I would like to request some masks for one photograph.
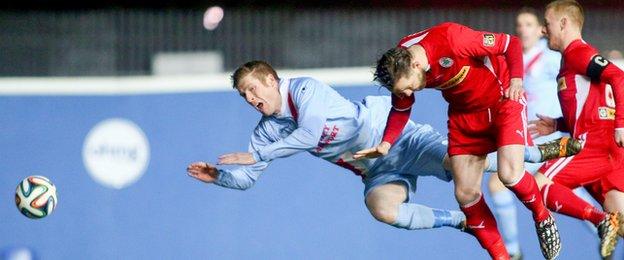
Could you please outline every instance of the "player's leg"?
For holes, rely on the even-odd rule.
[[[533,146],[525,146],[524,153],[524,162],[536,164],[537,163],[541,163],[548,160],[576,155],[581,149],[581,142],[575,139],[571,139],[567,137],[563,137],[546,143]],[[485,172],[489,172],[493,173],[498,171],[498,164],[496,158],[496,153],[490,153],[486,161]],[[568,146],[572,146],[575,148],[565,148]],[[490,158],[492,154],[494,157]]]
[[[517,215],[516,206],[514,202],[514,194],[502,184],[496,173],[490,175],[488,186],[492,200],[492,210],[495,216],[507,250],[512,258],[522,255],[521,254],[518,234]]]
[[[548,208],[555,212],[567,215],[578,219],[590,221],[595,225],[597,225],[605,218],[606,214],[599,209],[578,197],[570,188],[558,183],[553,182],[540,172],[538,172],[535,176],[536,181],[541,188],[542,196],[545,203]]]
[[[583,200],[589,203],[595,207],[601,206],[592,198],[592,196],[585,188],[581,187],[580,187],[573,190],[574,194]],[[597,230],[595,226],[592,222],[588,221],[584,221],[584,223],[588,231],[596,235],[597,231]]]
[[[624,218],[622,217],[624,213],[624,193],[618,190],[611,190],[605,194],[605,201],[603,206],[605,211],[610,212],[616,212],[620,213],[619,217],[619,221],[618,234],[622,237],[624,237]]]
[[[624,165],[621,164],[621,160],[617,160],[613,166],[612,172],[608,175],[602,178],[600,184],[600,189],[604,192],[602,192],[600,197],[604,198],[603,205],[604,210],[608,212],[617,212],[619,216],[620,220],[618,231],[620,236],[624,236],[624,218],[622,214],[624,214],[624,173],[623,169]]]
[[[498,153],[499,170],[498,175],[505,186],[511,190],[521,201],[526,207],[532,211],[535,222],[541,222],[547,219],[550,215],[548,211],[542,202],[538,187],[532,175],[524,170],[524,167],[522,157],[523,145],[507,145],[499,148]]]
[[[500,179],[532,213],[542,253],[546,259],[553,259],[559,254],[561,246],[558,230],[553,218],[543,202],[539,189],[533,176],[524,169],[524,146],[530,142],[527,129],[526,108],[524,99],[522,97],[518,102],[510,100],[502,101],[494,110],[495,114],[496,138],[498,150],[498,175]]]
[[[450,157],[453,176],[455,184],[455,196],[459,204],[461,209],[466,214],[466,222],[468,227],[478,240],[482,247],[487,250],[490,255],[493,259],[508,259],[509,256],[506,250],[502,239],[498,231],[495,218],[484,200],[480,190],[485,160],[485,156],[463,155],[455,155]]]
[[[605,211],[610,212],[624,212],[624,192],[620,191],[616,189],[610,189],[609,191],[605,193],[604,198],[605,198],[603,206]]]
[[[408,188],[405,182],[396,181],[377,186],[371,189],[366,196],[365,201],[368,209],[373,217],[379,221],[400,228],[412,230],[423,229],[437,228],[445,226],[463,229],[464,226],[462,222],[466,220],[463,212],[448,210],[431,208],[423,205],[406,202],[408,198]]]
[[[524,161],[532,163],[538,163],[553,159],[564,157],[568,157],[579,153],[582,148],[582,144],[579,140],[568,137],[560,137],[560,138],[532,146],[526,146],[524,152]]]
[[[541,250],[545,258],[549,259],[553,259],[559,254],[561,247],[560,240],[557,227],[552,217],[544,204],[536,182],[532,175],[525,171],[520,159],[521,157],[522,145],[507,145],[499,148],[498,152],[499,156],[499,176],[501,180],[532,213],[536,228]]]
[[[604,198],[603,206],[605,211],[614,212],[619,212],[624,215],[624,150],[619,147],[612,142],[610,142],[611,152],[612,172],[601,180],[601,185],[603,190],[608,191],[600,196]],[[620,226],[618,231],[619,235],[624,237],[624,217],[621,216]]]
[[[597,227],[600,240],[600,250],[603,257],[610,255],[614,248],[617,241],[617,230],[619,227],[619,215],[606,213],[574,194],[572,188],[578,187],[580,183],[588,183],[599,180],[604,173],[609,172],[611,168],[606,158],[604,163],[596,162],[595,157],[582,153],[574,157],[546,162],[535,176],[538,183],[541,187],[541,191],[544,200],[548,208],[556,212],[570,216],[578,219],[590,221]]]
[[[406,125],[401,137],[396,142],[394,148],[383,158],[378,161],[373,171],[365,181],[366,189],[365,188],[366,205],[373,216],[380,221],[400,228],[411,229],[420,229],[435,228],[445,226],[460,228],[465,219],[463,212],[429,208],[429,207],[409,202],[416,190],[416,181],[419,176],[433,176],[448,182],[451,178],[450,173],[445,169],[447,145],[446,139],[428,125],[415,124],[411,122]]]

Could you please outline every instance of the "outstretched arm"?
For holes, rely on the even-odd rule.
[[[188,175],[201,181],[208,183],[213,183],[220,186],[233,189],[245,190],[251,187],[259,177],[263,171],[268,165],[268,163],[261,163],[250,166],[240,167],[232,170],[222,169],[218,169],[214,166],[205,162],[197,162],[190,164],[187,168]]]
[[[191,163],[187,168],[188,175],[201,181],[208,183],[212,183],[227,188],[243,190],[250,188],[269,165],[271,161],[263,162],[259,162],[245,163],[254,151],[271,144],[272,140],[268,136],[261,123],[256,128],[250,142],[248,153],[236,153],[223,155],[219,157],[219,164],[250,164],[233,169],[219,169],[209,163],[203,162],[199,162]]]

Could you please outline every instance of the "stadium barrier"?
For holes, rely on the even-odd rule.
[[[185,169],[190,162],[201,160],[213,162],[219,154],[246,150],[250,134],[260,116],[231,89],[227,73],[210,76],[51,78],[6,78],[0,80],[0,240],[0,255],[6,256],[22,247],[42,259],[406,259],[454,259],[460,256],[469,259],[486,259],[486,253],[471,236],[449,229],[422,231],[404,231],[376,222],[364,207],[361,181],[350,172],[305,154],[275,161],[252,189],[243,192],[229,190],[198,182],[186,176]],[[25,218],[16,209],[12,199],[17,183],[26,176],[35,174],[47,176],[57,185],[59,204],[53,215],[37,221]],[[278,71],[281,77],[311,76],[328,83],[353,101],[369,95],[387,95],[387,91],[371,83],[371,68],[354,68]],[[579,221],[559,216],[563,245],[562,259],[588,259],[596,257],[598,241]],[[442,133],[446,133],[446,104],[437,91],[424,91],[418,95],[412,118],[417,122],[431,124]],[[433,207],[457,209],[451,184],[431,178],[420,178],[416,201]],[[528,211],[519,206],[520,236],[526,259],[541,258]],[[616,257],[623,255],[620,247]]]

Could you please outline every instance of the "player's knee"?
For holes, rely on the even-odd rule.
[[[455,191],[455,196],[460,205],[466,205],[471,203],[475,201],[481,196],[481,192],[480,189],[471,187],[464,187],[460,188],[456,188]]]
[[[521,165],[508,164],[508,165],[504,167],[500,167],[500,164],[499,166],[498,178],[504,183],[512,183],[518,181],[518,179],[523,177],[524,171],[524,167]]]
[[[398,212],[398,207],[380,206],[376,206],[370,207],[369,205],[369,210],[372,216],[378,221],[388,224],[393,224],[395,223]]]
[[[490,192],[490,193],[494,193],[499,192],[506,189],[506,188],[503,184],[498,177],[497,173],[493,173],[489,179],[488,184],[488,188]]]
[[[514,182],[518,178],[522,177],[525,171],[523,163],[519,162],[516,162],[508,160],[502,160],[498,166],[498,178],[504,183]]]
[[[534,176],[536,182],[539,190],[540,188],[540,191],[543,187],[552,183],[552,181],[546,177],[546,176],[541,173],[537,172]]]

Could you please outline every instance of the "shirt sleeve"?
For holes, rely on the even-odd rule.
[[[564,132],[570,132],[569,127],[567,127],[567,124],[563,117],[560,117],[555,119],[556,121],[556,127],[555,127],[557,131]]]
[[[298,116],[297,123],[297,128],[288,136],[257,151],[257,156],[260,161],[269,161],[278,158],[287,157],[299,152],[308,150],[317,147],[319,141],[327,118],[327,102],[331,102],[328,98],[327,91],[330,87],[316,80],[310,79],[305,79],[305,82],[303,82],[292,90],[292,96]]]
[[[466,57],[480,57],[492,55],[504,55],[511,78],[523,78],[524,69],[523,65],[522,48],[520,40],[515,36],[503,33],[495,33],[483,31],[477,31],[465,26],[458,24],[450,24],[447,35],[453,51],[456,55]]]
[[[575,73],[585,75],[595,82],[602,82],[611,85],[613,92],[615,103],[615,108],[616,112],[615,117],[615,127],[619,129],[624,129],[624,72],[608,60],[589,48],[578,48],[578,49],[568,54],[571,58],[566,60]]]
[[[217,179],[214,183],[216,185],[232,189],[245,190],[253,186],[259,177],[268,166],[271,161],[260,161],[256,160],[256,164],[239,167],[232,169],[219,169],[219,174]],[[256,128],[253,135],[252,135],[248,150],[250,153],[254,153],[258,150],[272,143],[266,134],[261,123]]]
[[[392,107],[389,113],[387,121],[382,140],[391,144],[393,144],[398,138],[402,132],[410,117],[411,111],[412,106],[415,101],[415,97],[414,95],[404,98],[400,98],[393,94],[392,97]]]

